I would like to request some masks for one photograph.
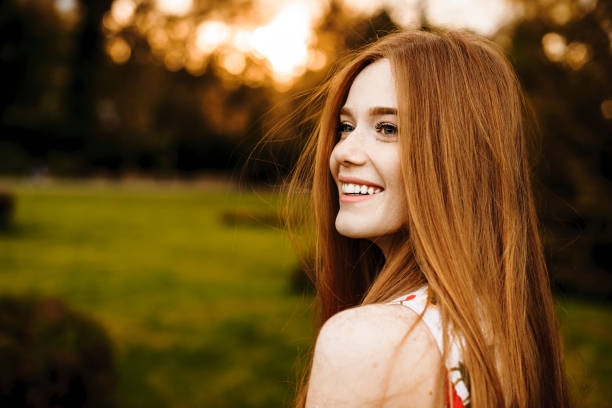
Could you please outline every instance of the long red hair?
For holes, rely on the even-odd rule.
[[[388,35],[358,53],[336,73],[320,91],[324,101],[317,127],[298,162],[289,190],[289,198],[297,197],[306,185],[310,190],[316,230],[314,279],[319,304],[318,327],[337,312],[363,304],[384,302],[415,289],[426,282],[441,311],[444,325],[450,325],[465,338],[463,355],[470,378],[472,407],[513,407],[568,406],[557,325],[530,184],[526,144],[526,123],[527,103],[511,64],[494,43],[468,32],[440,30],[431,31],[409,30]],[[343,237],[335,230],[334,221],[338,211],[338,192],[327,165],[335,142],[339,113],[353,80],[364,67],[383,57],[390,61],[398,89],[398,114],[402,170],[409,216],[407,229],[386,261],[380,250],[369,241]],[[305,378],[295,406],[303,407],[308,384]]]

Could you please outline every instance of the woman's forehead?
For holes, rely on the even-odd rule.
[[[343,107],[344,111],[348,111],[354,114],[369,113],[374,107],[383,108],[397,109],[397,99],[396,86],[390,63],[388,59],[381,59],[367,66],[356,76],[349,89],[346,101]]]

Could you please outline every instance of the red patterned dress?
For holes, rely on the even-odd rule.
[[[450,342],[447,359],[445,363],[447,371],[452,387],[453,408],[470,408],[469,378],[463,362],[459,345],[460,340],[449,333]],[[443,349],[443,336],[441,315],[438,307],[428,301],[427,290],[427,286],[424,286],[417,290],[402,296],[388,303],[391,304],[400,304],[408,307],[419,315],[423,315],[422,319],[430,331],[436,342],[441,353]],[[447,393],[446,404],[450,408],[450,402]]]

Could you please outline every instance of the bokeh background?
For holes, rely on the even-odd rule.
[[[292,400],[304,355],[312,348],[313,299],[292,245],[279,222],[280,188],[304,141],[309,126],[303,110],[293,114],[343,55],[399,27],[449,27],[470,29],[499,43],[512,60],[539,120],[539,136],[531,141],[534,182],[547,256],[565,346],[567,371],[578,407],[612,407],[612,71],[612,1],[601,0],[3,0],[0,11],[0,405],[15,407],[256,407],[285,406]],[[262,146],[258,143],[273,128],[277,139]]]

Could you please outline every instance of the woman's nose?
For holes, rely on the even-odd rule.
[[[367,158],[363,139],[360,136],[360,131],[356,128],[344,138],[337,143],[333,150],[332,154],[338,163],[345,166],[352,165],[360,165],[364,164]]]

